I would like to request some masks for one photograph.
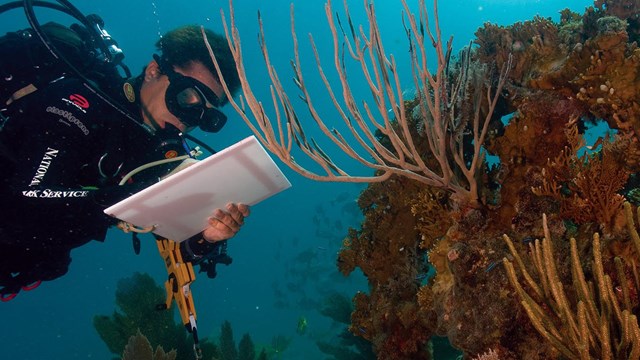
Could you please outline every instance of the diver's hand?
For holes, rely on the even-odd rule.
[[[208,227],[203,232],[203,236],[206,241],[213,242],[226,240],[234,236],[240,229],[244,222],[244,218],[250,215],[249,205],[231,203],[226,205],[226,209],[216,209],[208,220]]]

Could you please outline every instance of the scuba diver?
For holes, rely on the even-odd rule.
[[[224,125],[227,117],[219,110],[227,101],[199,26],[185,26],[166,33],[156,44],[158,52],[138,76],[122,76],[115,66],[122,65],[122,53],[106,32],[98,16],[82,17],[83,23],[67,27],[55,23],[39,24],[29,17],[32,28],[9,33],[0,39],[0,165],[2,169],[0,237],[0,298],[6,302],[22,290],[31,290],[44,281],[56,279],[66,273],[71,260],[70,251],[93,240],[104,241],[107,229],[118,221],[102,213],[105,208],[156,182],[176,167],[176,162],[154,167],[136,174],[123,185],[117,185],[129,171],[156,160],[175,157],[191,153],[184,136],[194,128],[217,133]],[[249,213],[249,207],[243,204],[228,204],[225,209],[213,209],[206,229],[201,233],[180,243],[182,258],[195,264],[201,261],[230,262],[225,250],[227,240],[239,231]],[[225,38],[209,30],[204,31],[220,65],[220,69],[232,95],[239,89],[239,81],[233,58]]]

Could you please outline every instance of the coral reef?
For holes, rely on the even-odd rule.
[[[119,281],[116,291],[116,309],[111,316],[97,315],[93,320],[95,329],[113,354],[120,355],[132,337],[141,332],[153,348],[160,346],[166,349],[176,350],[176,359],[193,359],[193,343],[184,327],[175,321],[174,311],[157,311],[157,305],[165,302],[165,289],[157,284],[149,274],[135,273],[130,277],[124,278]],[[205,338],[200,340],[200,345],[205,360],[219,357],[219,351],[217,345]]]
[[[370,291],[354,295],[349,332],[370,342],[378,359],[432,359],[429,341],[435,336],[443,336],[467,358],[534,359],[583,358],[635,358],[638,306],[638,268],[640,248],[636,248],[633,232],[627,228],[632,206],[626,199],[637,201],[638,172],[640,168],[640,65],[638,1],[599,0],[581,15],[564,9],[559,22],[539,17],[509,26],[486,24],[476,32],[476,47],[469,54],[473,65],[498,68],[512,64],[501,98],[493,114],[484,148],[499,161],[483,164],[478,180],[479,204],[471,206],[439,188],[400,176],[369,185],[358,200],[365,219],[359,229],[351,229],[338,256],[338,267],[345,276],[359,268],[369,281]],[[405,112],[420,116],[418,101],[404,101]],[[595,127],[603,129],[595,141],[585,134]],[[517,266],[503,268],[503,258]],[[426,145],[415,138],[416,147],[423,150]],[[521,256],[528,248],[531,256]]]
[[[338,334],[338,339],[331,342],[325,341],[317,341],[316,343],[321,352],[332,357],[328,359],[341,360],[363,360],[376,359],[370,343],[362,338],[354,335],[347,330],[351,320],[351,315],[353,311],[353,305],[348,297],[338,293],[333,293],[326,297],[320,312],[323,315],[330,318],[336,322],[344,325],[342,332]]]
[[[338,83],[335,87],[325,75],[315,43],[311,40],[317,70],[347,132],[346,136],[324,120],[303,73],[291,6],[294,58],[291,63],[296,91],[325,140],[373,172],[362,175],[340,165],[304,129],[303,122],[272,63],[260,17],[259,42],[271,84],[275,116],[270,115],[251,89],[245,69],[240,37],[230,1],[230,24],[224,24],[242,85],[246,105],[229,101],[265,147],[297,173],[317,181],[371,182],[357,202],[365,217],[359,229],[350,229],[337,259],[339,271],[346,276],[358,269],[368,278],[369,290],[354,295],[349,332],[370,342],[379,360],[433,359],[431,338],[444,337],[467,358],[542,359],[579,356],[588,357],[583,337],[578,352],[558,352],[560,342],[546,335],[549,308],[563,319],[584,292],[563,292],[568,303],[545,304],[532,317],[533,301],[523,307],[513,292],[514,274],[500,266],[503,258],[516,259],[522,271],[525,267],[515,248],[533,243],[536,238],[562,239],[553,252],[565,261],[546,279],[558,283],[567,279],[571,268],[578,273],[577,261],[567,262],[571,247],[584,264],[589,264],[586,250],[595,231],[602,237],[602,264],[619,264],[586,274],[617,279],[624,297],[628,272],[635,269],[634,249],[624,228],[623,202],[628,198],[640,199],[637,189],[640,166],[640,50],[637,45],[639,9],[638,0],[598,0],[582,14],[563,9],[559,22],[538,16],[506,27],[487,23],[475,33],[475,42],[454,57],[451,39],[442,38],[436,0],[431,12],[421,0],[415,15],[406,0],[401,0],[409,51],[409,64],[396,64],[396,58],[385,52],[374,3],[364,2],[368,26],[354,27],[345,1],[345,23],[335,16],[330,0],[325,5]],[[349,57],[364,78],[374,100],[356,98],[346,70]],[[415,92],[412,100],[405,97],[397,69],[410,68]],[[319,168],[307,168],[292,155],[293,144]],[[588,137],[590,129],[608,127],[596,142]],[[322,344],[323,351],[340,358],[339,349]],[[314,252],[305,252],[307,267],[312,263]],[[585,327],[576,325],[570,329],[583,335]],[[597,310],[592,305],[587,311],[596,319]],[[636,307],[626,304],[629,314],[635,315]],[[331,315],[344,320],[343,309]]]
[[[123,352],[122,360],[176,360],[176,351],[172,350],[166,354],[162,346],[157,346],[154,353],[153,349],[147,338],[139,331],[135,335],[130,338]]]
[[[268,350],[265,348],[261,349],[260,353],[256,358],[256,347],[250,335],[247,333],[243,335],[239,343],[236,345],[233,334],[233,329],[229,321],[224,321],[221,326],[221,332],[219,336],[219,342],[220,354],[218,359],[223,360],[265,360],[269,358],[267,354]]]
[[[255,347],[253,342],[249,334],[245,334],[241,339],[238,345],[238,355],[237,360],[255,360],[256,354]]]
[[[625,265],[620,257],[613,258],[619,285],[614,287],[612,277],[606,274],[599,233],[594,233],[592,245],[593,261],[588,268],[591,273],[586,277],[575,237],[570,239],[570,259],[556,259],[553,242],[548,230],[545,216],[543,216],[544,240],[529,244],[532,270],[528,270],[508,236],[503,236],[507,243],[529,290],[525,291],[517,277],[514,266],[511,261],[505,259],[504,264],[511,283],[515,289],[528,316],[536,330],[564,357],[570,359],[587,359],[591,358],[612,359],[640,359],[640,330],[637,317],[633,312],[639,303],[630,297],[630,290],[638,291],[637,269],[634,261],[631,265],[636,276],[634,283],[629,283],[625,271]],[[562,281],[556,260],[562,263],[570,262],[572,282]],[[630,232],[635,232],[629,203],[625,203],[625,208]],[[634,244],[640,247],[640,239],[635,235]]]
[[[271,344],[263,349],[260,356],[261,358],[265,353],[268,358],[273,358],[277,359],[280,358],[281,354],[286,351],[292,342],[292,338],[282,335],[277,335],[272,338]]]
[[[330,318],[336,322],[344,324],[349,324],[351,316],[353,310],[353,306],[350,299],[342,294],[335,292],[329,295],[324,299],[322,307],[320,309],[320,313],[325,316]]]
[[[372,342],[379,358],[394,359],[404,356],[415,359],[428,358],[427,341],[434,332],[433,327],[423,326],[424,322],[420,320],[416,295],[422,276],[428,270],[425,252],[420,246],[421,238],[416,229],[417,225],[416,218],[412,212],[413,198],[407,198],[401,195],[419,192],[421,187],[418,182],[403,178],[394,177],[385,182],[373,184],[360,196],[359,204],[367,218],[361,232],[351,231],[338,258],[338,266],[343,274],[348,274],[358,265],[372,285],[370,294],[359,293],[354,299],[356,306],[351,318],[351,332]],[[415,357],[416,353],[424,351],[425,357]],[[407,331],[411,331],[411,336],[407,336]]]
[[[640,36],[640,3],[633,0],[595,0],[595,7],[599,10],[610,16],[614,16],[627,21],[628,24],[627,31],[632,37],[632,41],[637,41]]]
[[[568,219],[580,224],[589,223],[600,224],[606,232],[620,230],[623,221],[622,206],[625,197],[620,194],[629,178],[630,172],[624,165],[625,148],[621,147],[615,147],[606,136],[601,142],[601,150],[591,155],[586,152],[581,156],[577,155],[578,151],[584,147],[584,142],[578,131],[575,120],[567,124],[567,137],[569,144],[554,160],[549,160],[547,166],[541,171],[542,185],[531,189],[535,195],[551,197],[560,203],[560,210],[563,218]]]
[[[221,327],[221,332],[219,338],[221,357],[222,360],[236,360],[238,357],[238,350],[233,336],[233,332],[232,327],[229,321],[224,321]]]
[[[179,359],[188,359],[192,357],[193,351],[193,344],[183,326],[174,321],[174,311],[156,311],[156,306],[164,301],[166,295],[164,288],[160,287],[148,274],[135,273],[130,277],[122,279],[118,282],[115,301],[117,308],[111,316],[94,316],[94,327],[111,352],[115,354],[121,354],[130,337],[135,335],[139,331],[146,336],[153,347],[161,346],[168,349],[176,349]],[[216,354],[206,354],[208,358]]]

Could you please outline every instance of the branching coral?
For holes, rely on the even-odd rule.
[[[572,194],[569,205],[571,214],[576,214],[572,217],[580,222],[591,222],[602,225],[606,231],[615,229],[621,216],[622,204],[625,198],[618,193],[626,184],[629,174],[613,157],[609,144],[604,144],[600,154],[586,155],[575,164],[575,179],[567,185]]]
[[[640,329],[628,295],[628,285],[620,258],[616,259],[618,281],[622,284],[618,287],[614,287],[612,279],[605,271],[599,233],[594,233],[592,242],[593,260],[591,268],[592,274],[586,273],[580,259],[580,255],[576,239],[570,238],[570,255],[572,286],[563,280],[559,274],[556,256],[552,239],[547,226],[546,216],[543,216],[545,235],[544,239],[529,245],[532,266],[527,267],[508,236],[504,235],[506,241],[525,282],[519,281],[513,263],[505,258],[503,262],[509,276],[510,281],[535,328],[563,356],[570,359],[589,359],[594,357],[604,359],[623,358],[636,359],[640,357]],[[629,206],[627,205],[627,218],[631,219]],[[617,293],[619,288],[623,295],[623,301]],[[591,284],[592,276],[595,280],[595,284]],[[628,226],[635,231],[632,223]]]
[[[342,294],[335,292],[333,292],[327,296],[323,302],[323,305],[320,311],[321,314],[337,322],[344,324],[349,324],[350,322],[351,314],[353,310],[353,305],[350,299]]]
[[[332,356],[334,360],[362,360],[375,359],[370,343],[361,337],[349,332],[346,326],[343,331],[337,337],[338,339],[330,342],[326,341],[317,341],[316,344],[322,353]],[[326,297],[323,306],[320,310],[321,314],[339,323],[347,325],[351,325],[351,315],[354,308],[350,298],[338,293],[333,293]]]
[[[237,360],[255,360],[256,353],[254,344],[249,334],[244,334],[240,341],[238,345],[238,355]]]
[[[332,89],[320,64],[321,56],[311,45],[328,94],[355,141],[350,141],[321,119],[302,71],[294,25],[294,81],[315,124],[340,150],[376,171],[368,176],[350,176],[302,129],[302,122],[272,65],[262,30],[259,43],[273,84],[272,97],[277,113],[269,118],[262,103],[254,97],[244,69],[239,34],[232,17],[228,38],[242,78],[245,104],[231,103],[268,148],[299,173],[320,181],[374,181],[358,200],[365,217],[361,230],[350,230],[338,258],[338,267],[346,276],[358,267],[369,280],[370,291],[355,295],[350,332],[370,342],[380,359],[429,359],[428,339],[433,335],[445,336],[469,358],[484,353],[510,359],[545,359],[560,355],[585,357],[617,352],[622,355],[633,352],[630,310],[637,304],[636,286],[625,294],[626,284],[638,278],[634,251],[627,239],[619,239],[624,219],[621,204],[629,189],[628,175],[640,169],[640,51],[637,46],[637,4],[622,0],[600,0],[582,15],[564,9],[559,23],[540,17],[505,27],[488,24],[477,31],[474,49],[462,51],[460,57],[452,56],[451,42],[441,37],[437,15],[430,26],[424,1],[419,2],[420,15],[414,17],[403,0],[416,98],[404,99],[394,58],[385,53],[373,3],[367,2],[366,13],[371,26],[355,30],[347,11],[344,23],[338,23],[329,2],[325,8],[335,52],[333,58],[339,80],[339,91]],[[603,147],[597,152],[578,156],[586,123],[604,120],[618,134],[597,143]],[[351,55],[361,69],[375,102],[359,104],[351,89],[344,59]],[[516,284],[515,268],[507,266],[509,278],[498,265],[502,256],[511,257],[521,271],[535,269],[518,292],[534,322],[530,322],[514,298],[508,280]],[[605,245],[595,261],[586,261],[585,252],[594,229],[602,229]],[[291,157],[294,143],[320,166],[320,173],[307,171]],[[434,73],[427,70],[424,40],[436,50]],[[532,243],[535,257],[522,259],[513,248]],[[535,244],[534,237],[578,238],[552,246],[549,239]],[[500,159],[490,170],[484,160],[486,152]],[[612,283],[620,284],[620,301],[611,296]],[[500,239],[503,233],[509,233],[511,252]],[[598,289],[585,285],[594,272]],[[563,258],[565,267],[552,262],[553,253]],[[539,217],[542,212],[551,216],[548,224]],[[605,330],[609,320],[616,319],[617,325]],[[575,285],[567,283],[572,268]],[[491,69],[503,69],[494,79]],[[559,349],[554,351],[545,338]]]
[[[162,347],[176,350],[177,359],[193,359],[193,343],[182,325],[176,322],[173,311],[158,311],[156,306],[165,302],[165,289],[159,286],[148,274],[134,273],[131,277],[120,279],[116,291],[116,301],[117,308],[111,316],[94,316],[94,327],[111,352],[115,354],[122,354],[123,350],[132,337],[140,331],[151,345],[149,346]],[[200,339],[200,346],[205,360],[220,356],[217,345],[207,339]]]
[[[394,278],[413,278],[421,272],[419,263],[407,265],[407,258],[413,258],[419,249],[415,241],[418,237],[415,220],[411,213],[411,203],[413,199],[408,197],[411,193],[410,189],[416,190],[420,188],[419,183],[402,177],[395,177],[386,182],[373,184],[363,192],[358,201],[366,216],[365,225],[362,232],[351,231],[352,236],[345,240],[344,245],[339,255],[338,266],[345,276],[357,266],[361,268],[371,282],[385,283]],[[398,194],[390,197],[389,194]]]
[[[496,75],[492,71],[494,63],[473,61],[468,50],[462,61],[451,63],[452,41],[442,38],[438,16],[430,18],[425,1],[418,2],[418,14],[413,14],[406,0],[399,1],[407,16],[402,19],[408,40],[410,59],[406,67],[410,69],[418,103],[416,109],[421,119],[420,136],[415,138],[411,112],[406,112],[404,94],[400,85],[399,67],[394,57],[385,53],[374,3],[364,3],[369,30],[355,31],[346,1],[345,6],[346,20],[350,26],[349,32],[333,12],[331,0],[324,5],[333,44],[333,63],[339,78],[340,92],[332,86],[321,64],[321,57],[312,38],[311,43],[318,71],[332,104],[346,126],[348,135],[344,135],[324,119],[315,103],[303,70],[291,6],[291,31],[294,43],[293,77],[302,99],[313,121],[323,135],[344,154],[376,172],[363,176],[356,175],[333,160],[329,152],[308,136],[298,114],[272,65],[262,25],[260,29],[260,46],[271,82],[275,116],[268,115],[263,102],[256,98],[246,74],[239,32],[236,26],[232,1],[230,5],[230,27],[222,15],[226,34],[241,82],[245,103],[239,104],[234,100],[222,76],[218,74],[230,103],[263,145],[299,174],[318,181],[373,182],[385,181],[393,175],[405,177],[449,191],[456,201],[479,206],[479,173],[483,170],[485,153],[482,146],[487,136],[490,124],[506,83],[511,66],[511,56],[507,56]],[[352,59],[360,69],[374,100],[358,100],[352,91],[345,59]],[[294,160],[292,152],[294,142],[301,151],[318,165],[320,170],[309,168]],[[427,55],[431,51],[437,67],[428,67]],[[389,141],[386,146],[379,141],[379,132]],[[434,14],[438,12],[438,2],[433,1]],[[214,53],[210,51],[213,62],[217,65]]]
[[[156,305],[164,302],[165,290],[161,287],[147,274],[134,273],[131,277],[122,279],[118,283],[116,291],[116,300],[117,310],[110,316],[94,316],[94,326],[113,354],[121,354],[130,337],[141,331],[148,339],[152,346],[161,346],[177,350],[179,358],[191,358],[193,353],[192,345],[183,327],[175,322],[173,311],[156,311]],[[208,353],[209,357],[215,355]]]
[[[530,91],[527,95],[515,99],[518,109],[499,135],[492,138],[487,147],[491,152],[498,155],[500,159],[499,182],[500,201],[494,216],[494,227],[504,229],[512,226],[519,226],[518,218],[526,217],[531,213],[541,210],[531,198],[531,186],[537,181],[536,170],[545,167],[550,154],[559,154],[568,144],[565,132],[565,125],[570,119],[578,117],[582,112],[574,100],[569,100],[550,92]],[[548,104],[555,104],[551,108]]]
[[[236,360],[238,356],[238,350],[233,336],[233,332],[231,324],[229,321],[224,321],[221,327],[221,332],[219,338],[220,349],[221,355],[222,360]]]
[[[566,131],[568,146],[557,156],[553,160],[549,159],[546,167],[542,169],[542,184],[531,189],[536,195],[552,197],[561,203],[562,216],[581,224],[589,222],[599,224],[609,232],[620,228],[623,220],[622,209],[624,198],[620,193],[627,182],[630,173],[621,159],[624,155],[624,148],[614,146],[608,136],[598,141],[602,148],[598,151],[592,154],[585,152],[583,156],[578,156],[578,151],[583,149],[585,144],[582,136],[578,133],[577,118],[568,123]]]
[[[640,257],[640,236],[636,228],[636,224],[640,224],[640,207],[636,208],[636,220],[634,221],[632,206],[629,202],[625,202],[624,205],[625,213],[625,217],[628,231],[637,257]],[[636,287],[640,292],[640,278],[635,272],[634,275]],[[636,263],[631,259],[632,266],[640,265],[640,262]]]
[[[166,354],[164,350],[161,346],[157,346],[154,353],[153,349],[147,338],[139,331],[136,334],[129,338],[128,342],[123,352],[122,360],[176,360],[176,351],[172,350]]]
[[[540,17],[536,17],[532,20],[518,23],[505,27],[487,23],[475,33],[476,37],[474,41],[479,47],[476,55],[481,62],[488,63],[495,61],[500,67],[508,61],[509,54],[513,54],[513,67],[509,74],[510,80],[517,86],[526,85],[531,79],[553,70],[566,55],[566,45],[558,46],[558,29],[551,20]]]
[[[604,11],[610,15],[616,16],[622,19],[633,18],[637,18],[640,11],[640,5],[637,1],[631,0],[595,0],[595,6],[602,11]]]
[[[370,185],[359,199],[366,218],[360,231],[352,230],[340,255],[339,265],[345,274],[360,267],[369,279],[371,292],[355,295],[351,331],[373,343],[378,356],[402,356],[400,349],[411,349],[412,343],[400,342],[399,338],[419,340],[415,330],[446,337],[469,358],[492,349],[502,358],[549,359],[562,354],[545,341],[512,296],[507,276],[498,265],[502,257],[521,260],[520,268],[543,267],[541,244],[535,258],[521,258],[511,253],[499,238],[507,232],[516,247],[535,243],[532,239],[548,234],[560,238],[576,237],[572,261],[569,241],[557,244],[554,251],[563,259],[552,276],[553,281],[566,283],[579,266],[588,282],[593,264],[586,253],[593,230],[602,229],[604,245],[601,255],[603,271],[617,286],[619,312],[602,302],[598,289],[592,290],[593,300],[591,304],[571,286],[551,286],[548,279],[539,285],[540,295],[528,295],[538,303],[547,318],[541,320],[545,327],[549,321],[562,336],[561,324],[568,324],[567,336],[577,339],[584,330],[578,319],[578,296],[582,296],[587,326],[600,328],[587,340],[601,356],[603,347],[594,343],[606,338],[599,313],[619,319],[615,329],[608,332],[609,339],[632,341],[620,336],[631,323],[623,318],[638,302],[636,279],[636,254],[624,232],[623,196],[629,193],[628,176],[640,169],[639,132],[638,51],[625,32],[624,22],[603,12],[590,9],[582,16],[564,10],[560,24],[541,18],[507,27],[488,25],[478,31],[476,43],[480,46],[470,55],[479,62],[505,62],[509,53],[513,53],[513,69],[505,89],[509,94],[500,110],[513,113],[503,124],[494,120],[485,147],[500,159],[491,172],[484,169],[481,193],[487,194],[483,206],[471,209],[452,202],[447,196],[421,184],[413,185],[395,178],[386,183]],[[436,274],[417,286],[409,283],[409,274],[413,274],[422,255],[419,251],[403,254],[392,251],[399,241],[405,249],[414,249],[421,243]],[[594,150],[582,156],[584,128],[601,118],[617,133],[594,144]],[[611,351],[627,354],[633,349],[618,341]],[[549,223],[543,222],[540,213],[550,214]],[[575,322],[571,325],[567,314],[571,310]],[[412,221],[405,216],[408,210],[415,217]]]
[[[560,25],[542,18],[508,27],[487,25],[477,33],[479,48],[472,55],[478,62],[506,61],[509,52],[513,52],[514,64],[506,89],[509,95],[500,111],[514,111],[504,126],[494,121],[485,147],[500,160],[491,172],[485,170],[482,186],[487,199],[483,207],[472,209],[459,205],[422,184],[413,185],[395,178],[390,182],[370,185],[360,198],[366,219],[360,231],[352,231],[340,255],[339,265],[345,274],[359,266],[370,280],[371,292],[356,295],[351,331],[373,343],[378,355],[384,357],[396,350],[396,356],[402,355],[398,349],[411,349],[412,344],[398,341],[400,333],[407,339],[416,339],[415,330],[447,337],[452,344],[471,357],[492,349],[502,358],[548,359],[560,354],[536,334],[534,326],[514,301],[506,274],[496,267],[502,257],[516,258],[500,241],[500,234],[508,233],[517,246],[531,243],[546,232],[556,237],[577,238],[575,257],[581,258],[588,277],[593,262],[585,260],[585,250],[589,245],[586,234],[602,228],[606,247],[601,254],[604,269],[614,283],[620,284],[620,298],[636,267],[628,240],[613,241],[622,236],[624,221],[622,203],[628,191],[628,176],[639,169],[638,132],[640,127],[638,107],[636,48],[625,35],[622,21],[590,9],[583,17],[565,10]],[[597,151],[578,156],[584,145],[582,138],[587,125],[600,117],[618,132],[613,136],[599,140],[594,146]],[[391,250],[399,241],[404,249],[414,249],[421,243],[436,274],[416,287],[408,281],[422,256],[419,251],[401,255]],[[554,280],[565,281],[571,276],[569,266],[558,266]],[[543,310],[566,317],[567,309],[545,304]],[[571,300],[571,286],[562,289],[576,315],[578,302]],[[634,285],[627,295],[633,308],[638,301]],[[560,255],[570,253],[568,241],[555,247]],[[551,215],[549,223],[543,224],[540,213]],[[577,319],[571,331],[579,335],[580,325]],[[546,286],[550,300],[554,296],[550,284]],[[596,312],[601,311],[600,300],[595,298]],[[522,259],[524,267],[536,259]],[[584,310],[592,313],[585,299]],[[415,220],[405,217],[410,210]],[[598,317],[591,326],[600,326]],[[563,265],[571,265],[566,256]],[[398,224],[405,226],[401,233]],[[406,285],[398,291],[398,284]]]
[[[447,196],[444,192],[430,188],[419,189],[418,195],[411,201],[411,213],[417,220],[416,229],[421,235],[421,241],[420,246],[423,250],[432,248],[436,241],[444,235],[443,230],[449,228],[452,224],[452,220],[448,213]]]

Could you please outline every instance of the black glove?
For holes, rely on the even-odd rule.
[[[213,243],[209,242],[202,238],[202,234],[198,234],[180,243],[180,250],[182,257],[185,262],[190,262],[195,265],[200,265],[200,269],[199,272],[206,272],[209,278],[214,278],[217,276],[216,265],[220,263],[225,265],[229,265],[232,263],[232,259],[227,253],[227,242],[226,240]]]

